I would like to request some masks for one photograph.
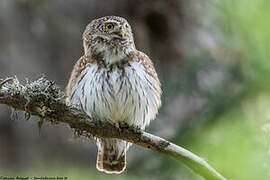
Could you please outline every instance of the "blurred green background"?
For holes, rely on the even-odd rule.
[[[0,0],[0,78],[16,75],[23,82],[27,78],[34,80],[44,73],[64,89],[73,65],[83,53],[81,35],[86,25],[94,18],[106,15],[118,15],[127,18],[133,28],[137,48],[145,52],[152,58],[162,83],[163,95],[163,105],[157,118],[146,130],[167,139],[190,150],[203,158],[228,179],[239,180],[270,179],[270,20],[270,0],[229,0],[223,1],[209,0],[203,1],[163,0],[115,0],[109,1],[87,0],[76,1],[70,0]],[[28,122],[15,120],[11,122],[10,111],[8,107],[0,105],[0,176],[65,176],[69,179],[96,179],[100,180],[129,179],[165,179],[198,180],[202,179],[178,161],[164,155],[135,146],[129,149],[127,170],[121,175],[106,175],[95,170],[96,148],[94,144],[85,139],[73,138],[70,129],[62,124],[55,126],[45,125],[39,137],[35,117]],[[23,113],[18,113],[19,118],[23,118]]]

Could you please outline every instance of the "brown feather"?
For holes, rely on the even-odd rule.
[[[125,170],[126,166],[126,153],[125,149],[119,156],[118,154],[115,150],[114,146],[111,145],[113,144],[109,142],[110,140],[114,141],[114,139],[100,139],[99,141],[100,145],[98,149],[98,153],[97,157],[96,168],[100,171],[105,172],[111,174],[119,174]]]
[[[66,93],[67,97],[66,101],[67,105],[71,105],[72,101],[72,89],[77,79],[80,75],[83,70],[84,70],[86,66],[93,62],[92,58],[89,56],[82,56],[75,64],[70,77],[68,84],[66,88]]]
[[[159,88],[157,89],[155,88],[156,91],[158,96],[159,96],[159,101],[161,101],[160,97],[161,95],[160,82],[158,76],[156,72],[153,64],[151,60],[147,55],[140,51],[136,50],[135,52],[130,53],[130,61],[136,61],[143,65],[147,73],[151,76],[158,82],[159,86]]]
[[[129,61],[134,61],[134,60],[138,62],[144,66],[147,71],[147,73],[151,76],[156,80],[159,82],[159,80],[156,72],[152,62],[148,56],[142,52],[137,50],[131,53],[130,54],[130,58],[131,60]]]

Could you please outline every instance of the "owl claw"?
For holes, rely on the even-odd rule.
[[[117,122],[113,124],[115,125],[114,126],[118,129],[120,129],[120,126],[118,122]]]
[[[119,127],[122,128],[126,128],[130,126],[125,122],[119,122]]]
[[[116,122],[112,124],[119,130],[120,132],[120,130],[128,127],[128,124],[124,122]]]

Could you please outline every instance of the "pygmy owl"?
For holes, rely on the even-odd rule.
[[[134,125],[144,129],[156,115],[161,104],[161,95],[160,82],[152,63],[148,56],[136,49],[131,28],[127,20],[121,17],[113,16],[106,16],[92,21],[86,28],[83,34],[83,39],[84,55],[77,61],[71,74],[67,88],[67,104],[76,106],[82,109],[85,113],[91,117],[95,117],[103,121],[107,121],[119,127],[122,124]],[[126,153],[130,145],[125,141],[113,138],[100,138],[96,141],[98,148],[96,168],[107,173],[119,173],[123,172],[126,166]]]

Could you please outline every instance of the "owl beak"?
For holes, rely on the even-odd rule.
[[[121,37],[124,38],[126,34],[125,33],[122,29],[120,32]]]

